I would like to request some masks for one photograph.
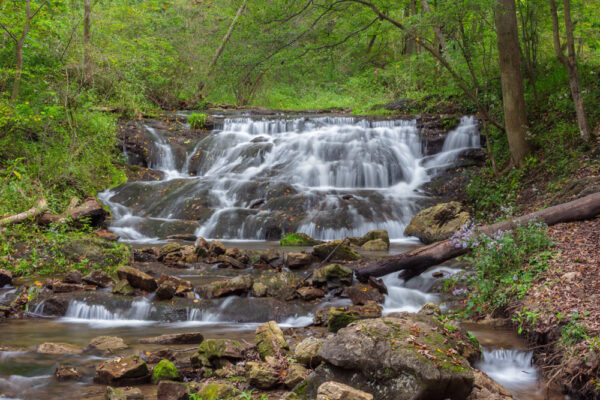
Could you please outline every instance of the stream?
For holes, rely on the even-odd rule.
[[[373,121],[343,117],[268,119],[228,118],[212,133],[176,155],[165,133],[146,125],[154,144],[151,167],[163,173],[160,181],[130,182],[100,194],[100,199],[111,208],[113,216],[109,229],[134,246],[165,244],[169,234],[190,233],[210,239],[218,238],[228,247],[256,250],[279,247],[275,241],[285,230],[303,232],[323,241],[361,235],[372,229],[386,229],[389,233],[392,245],[389,252],[368,254],[378,256],[402,253],[419,245],[415,239],[404,236],[403,231],[412,216],[431,201],[419,188],[443,168],[452,165],[463,150],[480,146],[476,119],[464,116],[455,130],[448,133],[441,152],[427,156],[415,121]],[[169,302],[158,302],[153,296],[128,298],[113,295],[108,289],[70,295],[66,314],[61,317],[47,317],[44,301],[31,311],[45,318],[8,321],[1,326],[0,357],[0,399],[57,399],[104,398],[104,387],[92,384],[93,371],[102,358],[88,355],[47,356],[36,353],[34,347],[45,342],[63,342],[84,346],[93,338],[102,335],[118,336],[125,340],[131,353],[153,350],[153,345],[140,345],[137,339],[168,333],[200,331],[207,338],[231,338],[253,342],[254,329],[261,323],[275,319],[282,328],[302,328],[310,325],[317,309],[351,304],[349,299],[328,296],[318,302],[282,301],[277,299],[233,296],[214,300],[175,298]],[[541,391],[542,382],[524,342],[513,331],[465,323],[464,328],[473,332],[482,345],[483,357],[477,366],[508,389],[520,400],[565,398]],[[385,297],[383,314],[400,311],[417,312],[426,302],[444,303],[433,289],[440,273],[457,272],[456,266],[438,266],[406,282],[392,274],[382,278],[389,292]],[[241,272],[222,269],[199,270],[175,268],[156,263],[145,263],[144,267],[188,280],[195,286],[214,279],[234,276]],[[85,377],[80,383],[57,382],[54,378],[55,367],[65,363],[80,367]],[[0,288],[0,305],[8,303],[16,295],[13,287]],[[143,388],[148,399],[155,395],[155,387],[148,385]],[[189,345],[168,347],[189,352]],[[263,272],[245,269],[243,273],[258,274]]]

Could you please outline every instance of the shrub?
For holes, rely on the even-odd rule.
[[[188,117],[188,121],[192,129],[202,129],[204,128],[206,123],[207,115],[203,113],[193,113]]]

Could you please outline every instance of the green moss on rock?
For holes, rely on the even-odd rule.
[[[280,246],[313,246],[319,244],[319,242],[306,234],[302,233],[293,233],[286,236],[280,240]]]
[[[162,360],[154,367],[152,377],[152,381],[156,383],[162,380],[170,380],[175,381],[180,379],[180,374],[175,365],[171,362],[167,360]]]

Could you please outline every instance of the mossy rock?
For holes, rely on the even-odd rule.
[[[360,256],[357,252],[350,248],[350,246],[345,244],[346,243],[340,245],[341,240],[337,240],[313,246],[313,255],[321,260],[325,259],[333,252],[331,259],[336,260],[345,260],[352,261],[359,260]]]
[[[409,236],[417,236],[423,243],[427,244],[448,239],[464,225],[468,223],[471,217],[468,211],[458,202],[451,202],[438,204],[421,211],[414,217],[406,228],[404,233]]]
[[[201,343],[196,352],[191,358],[192,366],[198,368],[202,367],[211,368],[215,367],[219,359],[224,358],[234,360],[238,360],[243,358],[244,347],[237,341],[226,339],[208,339]]]
[[[237,394],[237,389],[232,385],[225,383],[216,382],[213,382],[202,385],[196,394],[198,399],[207,400],[219,400],[232,398]]]
[[[381,239],[375,239],[367,242],[361,246],[362,249],[368,251],[387,251],[389,248],[389,243],[387,243]]]
[[[339,264],[331,264],[318,268],[313,272],[312,281],[315,285],[326,285],[330,288],[352,285],[353,279],[353,270],[347,266]]]
[[[260,326],[256,329],[255,336],[255,340],[259,353],[263,359],[268,356],[275,356],[279,353],[285,353],[289,348],[282,331],[275,321],[270,321]]]
[[[112,294],[117,294],[129,296],[133,296],[135,294],[135,290],[134,289],[125,278],[124,280],[120,280],[117,284],[115,284],[112,290]]]
[[[154,367],[152,377],[152,381],[156,383],[162,380],[168,380],[175,381],[180,380],[180,374],[178,370],[174,364],[170,361],[166,360],[162,360]]]
[[[280,246],[312,246],[316,245],[320,243],[319,241],[314,239],[308,235],[303,233],[293,233],[286,236],[280,240]]]

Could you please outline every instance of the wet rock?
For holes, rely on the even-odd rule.
[[[360,259],[360,255],[358,253],[351,249],[349,245],[341,244],[340,246],[341,240],[337,240],[329,242],[323,244],[317,245],[313,247],[313,255],[319,259],[322,260],[326,259],[332,252],[334,252],[331,258],[333,260],[346,260],[351,261]]]
[[[160,261],[164,260],[167,255],[174,253],[179,253],[179,257],[180,256],[180,252],[183,246],[178,243],[169,243],[165,245],[160,249],[159,258]]]
[[[113,285],[113,279],[105,272],[101,270],[95,270],[86,275],[81,279],[86,283],[97,286],[101,288],[106,288]]]
[[[374,302],[369,302],[365,305],[357,306],[358,305],[339,307],[331,307],[327,309],[318,310],[315,314],[314,321],[314,325],[327,325],[329,330],[335,332],[341,328],[346,326],[352,322],[362,319],[379,318],[382,314],[382,307]]]
[[[384,242],[388,247],[389,250],[389,248],[390,242],[388,232],[385,230],[372,230],[374,231],[370,231],[362,237],[360,239],[360,246],[362,246],[368,242],[376,240],[380,240]]]
[[[261,282],[254,282],[252,288],[252,296],[257,297],[266,297],[268,288],[267,288],[266,284],[265,284]]]
[[[94,235],[101,239],[109,241],[117,241],[120,237],[116,234],[105,229],[98,229],[93,232]]]
[[[84,350],[81,348],[70,344],[64,343],[54,343],[49,342],[41,344],[37,347],[37,353],[44,354],[53,355],[76,354],[81,354]]]
[[[262,283],[266,288],[265,296],[278,298],[284,300],[290,300],[294,298],[296,294],[296,287],[299,283],[301,279],[298,275],[290,271],[283,271],[279,272],[273,271],[269,271],[256,278],[256,282]]]
[[[95,383],[118,386],[132,385],[145,383],[150,380],[150,373],[148,369],[147,364],[135,355],[122,358],[118,358],[106,361],[100,364],[95,371],[94,378]]]
[[[177,234],[169,235],[168,234],[167,239],[172,240],[180,240],[184,241],[195,242],[197,239],[196,235],[189,233],[184,233],[182,234]]]
[[[421,211],[413,218],[405,230],[406,235],[418,237],[423,243],[428,244],[438,241],[444,240],[449,238],[471,219],[470,215],[460,202],[450,202],[439,204]]]
[[[157,281],[157,285],[162,285],[168,283],[175,286],[176,288],[175,292],[175,296],[185,297],[185,293],[192,292],[194,288],[190,281],[182,279],[178,277],[169,275],[162,273]]]
[[[289,389],[293,388],[304,380],[308,374],[308,370],[301,365],[296,363],[292,363],[288,368],[284,380],[284,385]]]
[[[141,389],[128,387],[124,388],[115,388],[108,386],[105,393],[105,400],[143,400],[144,396]]]
[[[323,344],[323,340],[311,337],[305,339],[297,345],[294,351],[294,358],[300,363],[310,368],[317,366],[321,363],[322,359],[319,355],[319,352]]]
[[[232,257],[222,254],[224,255],[220,255],[217,257],[217,261],[226,265],[226,266],[230,266],[237,269],[243,269],[247,268],[247,265],[246,265]]]
[[[290,349],[289,348],[282,331],[275,321],[270,321],[258,327],[255,332],[255,342],[259,353],[263,359],[268,356],[277,356]]]
[[[167,381],[175,381],[180,380],[180,374],[177,368],[171,361],[167,360],[161,360],[153,369],[152,378],[152,382]]]
[[[382,279],[379,279],[372,276],[370,276],[368,280],[368,283],[375,288],[382,294],[388,294],[388,290],[385,284]]]
[[[493,380],[483,372],[478,370],[474,370],[474,386],[471,393],[467,398],[467,400],[506,400],[513,399],[512,393],[498,383]]]
[[[312,246],[316,245],[320,243],[319,241],[314,239],[308,235],[303,233],[293,233],[286,236],[280,240],[280,246]]]
[[[299,252],[293,252],[289,253],[286,253],[284,260],[285,264],[288,268],[293,269],[300,268],[309,265],[314,261],[314,257],[310,254]]]
[[[234,397],[238,392],[235,386],[228,383],[220,382],[209,382],[202,385],[198,390],[196,394],[201,399],[229,399]]]
[[[109,336],[98,336],[100,337],[93,338],[90,342],[89,347],[96,350],[103,351],[114,352],[120,350],[127,349],[128,347],[125,343],[123,339],[119,337]]]
[[[165,283],[159,285],[156,291],[156,295],[159,300],[169,300],[173,298],[175,294],[177,289],[175,285],[174,285],[169,282],[165,282]]]
[[[325,292],[324,290],[317,288],[309,286],[307,287],[302,287],[297,289],[298,296],[302,299],[306,301],[309,301],[324,297],[326,293]]]
[[[221,359],[236,361],[244,358],[244,353],[247,348],[237,341],[226,339],[208,339],[203,341],[196,352],[191,358],[191,364],[196,368],[206,367],[209,368],[219,367]]]
[[[163,349],[153,352],[148,352],[144,353],[143,358],[148,364],[156,364],[164,359],[166,360],[173,361],[177,360],[175,354],[169,349]]]
[[[376,239],[367,242],[361,246],[362,249],[368,251],[385,251],[389,250],[389,244],[380,239]]]
[[[59,381],[80,381],[83,375],[81,371],[74,367],[65,365],[61,365],[56,368],[54,376]]]
[[[426,302],[418,312],[418,314],[433,317],[439,317],[441,314],[441,310],[439,306],[434,303],[430,302],[427,303]]]
[[[199,295],[206,299],[217,298],[232,295],[239,295],[247,293],[252,288],[253,280],[251,276],[247,275],[240,275],[230,279],[215,281],[201,286],[196,289]]]
[[[180,344],[199,344],[203,342],[204,338],[202,334],[198,332],[193,332],[187,333],[166,334],[155,337],[139,339],[139,343],[148,344],[175,345]]]
[[[136,293],[134,289],[129,283],[126,279],[123,279],[118,282],[113,286],[112,291],[113,294],[116,294],[128,296],[132,296]]]
[[[385,298],[378,290],[370,285],[360,283],[347,288],[346,288],[344,292],[347,297],[351,299],[352,303],[356,305],[364,305],[371,301],[378,303],[383,303]]]
[[[56,293],[69,293],[78,291],[82,291],[86,289],[86,286],[81,284],[66,283],[58,281],[57,282],[53,282],[52,287],[53,292]]]
[[[329,381],[319,386],[317,394],[317,400],[373,400],[373,395],[353,388],[349,386],[337,382]]]
[[[3,286],[12,284],[12,274],[11,272],[4,269],[0,269],[0,288],[5,287]]]
[[[69,305],[69,299],[65,297],[61,296],[53,296],[48,298],[43,301],[43,314],[50,316],[63,316],[65,315]]]
[[[122,266],[117,269],[117,274],[120,280],[126,279],[132,287],[143,290],[147,292],[154,292],[157,288],[157,284],[153,277],[147,274],[132,267],[126,266]]]
[[[334,288],[342,286],[348,286],[352,284],[353,278],[353,270],[346,266],[338,264],[330,264],[313,270],[312,282],[316,285],[327,285],[328,288]]]
[[[222,242],[213,240],[210,244],[209,247],[209,253],[213,254],[216,256],[225,254],[226,250],[226,248]]]
[[[268,390],[275,386],[278,382],[278,373],[266,363],[262,362],[246,362],[246,376],[248,379],[250,384],[260,389]]]
[[[263,262],[272,266],[278,266],[283,264],[283,257],[282,253],[275,249],[271,248],[270,248],[260,253],[259,252],[260,260],[263,261]]]
[[[133,252],[134,261],[139,262],[154,262],[158,260],[159,255],[160,251],[152,247],[148,247],[150,248],[134,249]]]
[[[63,280],[63,282],[71,284],[79,284],[82,282],[82,278],[83,276],[81,272],[76,270],[70,270],[65,276]]]

